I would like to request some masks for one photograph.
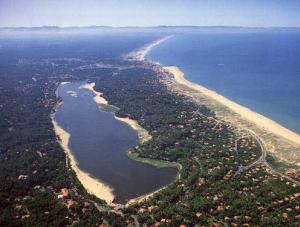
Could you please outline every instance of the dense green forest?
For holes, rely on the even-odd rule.
[[[152,136],[151,140],[132,150],[141,157],[179,162],[183,167],[180,173],[180,179],[148,200],[144,202],[130,206],[124,211],[126,217],[130,218],[132,214],[136,215],[140,224],[160,226],[193,226],[197,224],[205,226],[251,226],[255,225],[266,226],[273,226],[284,225],[293,226],[299,224],[299,186],[267,170],[263,164],[251,165],[261,154],[261,149],[256,138],[245,134],[241,136],[234,128],[218,120],[211,111],[204,106],[197,105],[191,99],[170,90],[167,85],[170,76],[150,63],[142,65],[136,64],[135,68],[125,69],[112,76],[100,75],[96,78],[96,86],[99,91],[103,92],[105,97],[110,103],[121,108],[116,114],[121,117],[128,117],[138,121],[141,126],[148,130]],[[239,166],[249,166],[249,170],[239,171]]]
[[[61,59],[33,60],[1,65],[0,102],[0,226],[97,226],[101,225],[124,226],[138,224],[148,226],[283,226],[298,226],[300,221],[299,186],[267,170],[263,164],[254,165],[240,172],[240,166],[247,166],[256,161],[261,154],[261,148],[254,137],[245,134],[241,136],[233,127],[217,119],[214,113],[204,106],[194,103],[191,99],[172,90],[167,85],[170,76],[151,63],[108,59],[99,66],[99,59]],[[131,150],[139,156],[145,158],[177,162],[181,164],[180,177],[173,183],[146,201],[128,206],[117,214],[102,201],[86,193],[71,169],[66,166],[66,157],[57,140],[51,122],[51,116],[59,100],[54,93],[61,81],[88,80],[96,83],[96,88],[103,93],[109,103],[120,108],[115,114],[120,117],[128,117],[135,120],[152,135],[152,139]]]
[[[53,60],[51,64],[47,61],[28,61],[24,63],[2,65],[0,75],[0,179],[0,226],[66,226],[71,224],[81,226],[96,226],[104,222],[115,226],[120,221],[114,214],[107,211],[99,212],[95,207],[94,203],[106,206],[103,201],[87,194],[71,169],[66,166],[66,157],[56,138],[51,121],[50,115],[53,111],[58,100],[55,93],[59,82],[67,80],[71,81],[86,78],[77,78],[69,74],[72,67],[77,67],[75,62],[62,60]]]

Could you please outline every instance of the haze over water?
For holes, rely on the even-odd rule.
[[[261,30],[247,29],[239,30],[219,30],[212,31],[194,31],[183,34],[179,34],[152,49],[147,56],[148,59],[159,62],[164,65],[174,65],[179,66],[184,73],[186,78],[191,81],[202,85],[221,94],[230,99],[257,112],[262,114],[269,118],[300,134],[300,30],[271,30],[267,29]]]

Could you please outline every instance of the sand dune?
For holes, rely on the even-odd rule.
[[[274,134],[282,137],[297,144],[300,144],[300,135],[284,127],[278,123],[262,115],[255,112],[250,109],[240,105],[228,99],[221,95],[202,86],[191,82],[185,79],[184,75],[177,66],[167,66],[163,68],[169,72],[174,75],[175,80],[179,83],[187,86],[209,97],[226,106],[238,114],[245,119],[270,132]]]

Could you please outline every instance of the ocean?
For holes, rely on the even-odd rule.
[[[145,58],[160,63],[163,65],[176,65],[182,70],[188,80],[202,85],[234,101],[279,123],[285,127],[295,132],[300,133],[300,29],[222,29],[212,30],[200,30],[176,34],[170,39],[153,48]]]

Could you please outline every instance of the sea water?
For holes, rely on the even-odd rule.
[[[188,80],[202,85],[220,94],[269,118],[300,134],[300,30],[294,29],[220,29],[201,30],[177,34],[172,38],[153,48],[145,58],[159,62],[164,65],[176,65],[182,70]]]

